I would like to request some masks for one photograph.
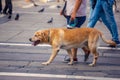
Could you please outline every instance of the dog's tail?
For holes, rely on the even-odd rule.
[[[107,40],[104,35],[103,33],[99,32],[100,34],[100,36],[104,42],[113,46],[116,47],[116,43],[115,42],[111,40]]]

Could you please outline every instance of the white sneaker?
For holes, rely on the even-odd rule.
[[[69,25],[67,25],[67,29],[71,29],[76,28]]]

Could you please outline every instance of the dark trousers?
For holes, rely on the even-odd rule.
[[[0,0],[0,13],[2,10],[2,0]]]
[[[10,0],[5,0],[5,6],[3,10],[3,13],[7,13],[7,10],[9,14],[12,14],[12,1]]]

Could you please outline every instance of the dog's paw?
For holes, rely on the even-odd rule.
[[[51,63],[45,62],[41,63],[44,65],[49,65]]]
[[[88,65],[91,67],[94,67],[96,65],[92,63]]]

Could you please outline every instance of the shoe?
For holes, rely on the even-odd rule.
[[[73,19],[75,20],[70,20],[69,24],[67,26],[68,29],[72,29],[76,27],[76,25],[78,22],[77,18]]]
[[[9,14],[8,19],[11,19],[12,15],[10,15]]]
[[[67,25],[67,29],[71,29],[76,28],[69,25]]]
[[[69,56],[66,55],[64,59],[64,62],[70,62],[70,58],[66,58]],[[76,58],[73,59],[74,62],[78,62],[78,59]]]
[[[116,41],[117,47],[120,47],[120,41]]]
[[[3,12],[4,15],[8,15],[8,13],[7,12]]]
[[[89,54],[90,53],[84,55],[84,62],[86,62],[88,60]]]

